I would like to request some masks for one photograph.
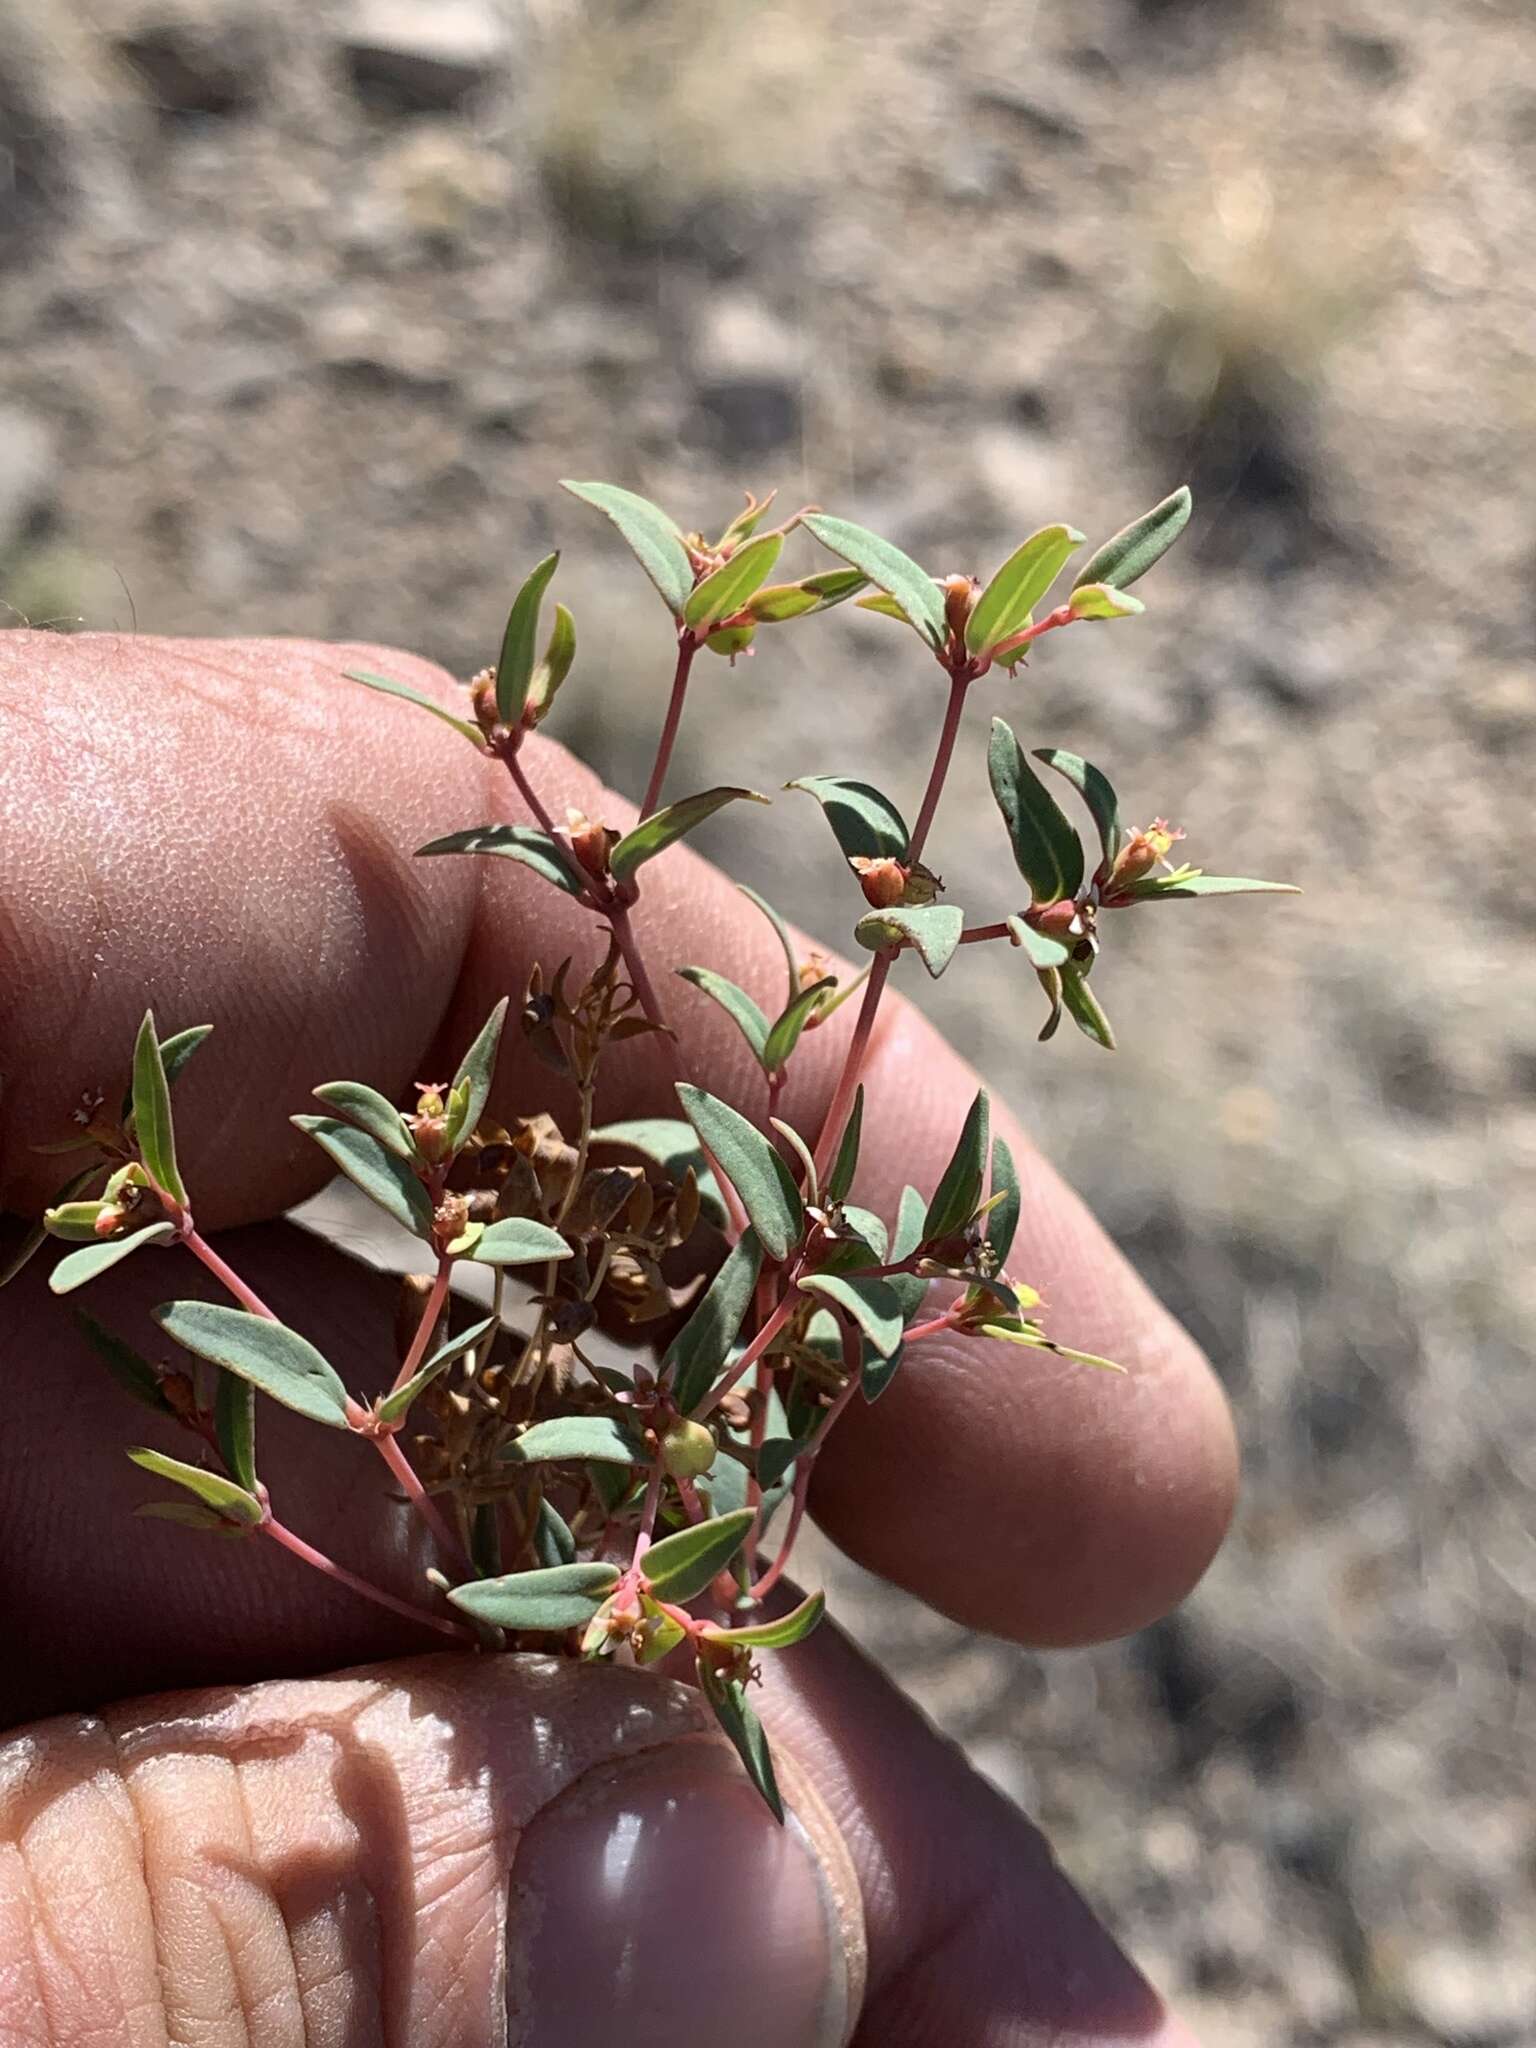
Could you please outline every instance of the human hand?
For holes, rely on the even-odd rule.
[[[857,2043],[997,2048],[1070,2033],[1104,2041],[1185,2038],[1051,1865],[1043,1843],[829,1626],[774,1664],[763,1704],[803,1827],[777,1831],[686,1688],[648,1674],[535,1660],[408,1656],[428,1640],[304,1573],[270,1546],[206,1542],[125,1517],[144,1485],[121,1455],[132,1417],[32,1270],[0,1302],[10,1396],[0,1454],[0,1555],[17,1656],[0,1677],[0,1726],[53,1714],[0,1747],[0,2015],[27,2040],[369,2041],[659,2044],[727,2030],[735,2048],[840,2040],[863,1996]],[[535,961],[595,955],[594,932],[565,899],[503,863],[411,862],[414,845],[506,803],[462,742],[339,678],[359,662],[441,689],[436,671],[372,649],[13,634],[0,637],[1,1202],[35,1214],[58,1168],[27,1148],[59,1136],[85,1087],[115,1085],[140,1012],[218,1027],[177,1091],[178,1145],[203,1227],[233,1227],[240,1271],[338,1362],[387,1355],[393,1287],[276,1218],[316,1185],[318,1161],[285,1120],[318,1081],[353,1074],[392,1094],[443,1065]],[[1021,1237],[1063,1340],[1122,1359],[1124,1381],[950,1337],[923,1345],[877,1408],[857,1409],[818,1462],[813,1510],[846,1551],[965,1623],[1038,1644],[1085,1642],[1145,1624],[1194,1584],[1225,1530],[1235,1477],[1230,1423],[1208,1369],[1006,1117],[1025,1185]],[[911,1008],[889,1004],[872,1053],[860,1196],[889,1210],[903,1180],[937,1177],[976,1081]],[[265,1414],[268,1468],[303,1530],[382,1583],[412,1591],[420,1559],[351,1443]],[[653,868],[635,924],[655,958],[701,958],[751,986],[774,943],[723,878],[681,849]],[[747,1053],[708,1002],[672,998],[690,1070],[727,1099],[748,1100]],[[158,1254],[131,1262],[93,1290],[92,1310],[130,1335],[152,1301],[199,1290],[192,1269],[169,1286]],[[603,1116],[669,1113],[668,1076],[644,1041],[612,1048]],[[803,1042],[784,1113],[809,1128],[832,1088],[847,1012]],[[538,746],[535,773],[549,800],[618,819],[624,808],[555,747]],[[535,1107],[545,1082],[508,1044],[500,1105]],[[401,1660],[339,1677],[312,1676],[380,1657]],[[204,1687],[121,1707],[128,1694]]]

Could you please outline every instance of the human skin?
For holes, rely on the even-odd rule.
[[[322,1582],[267,1543],[224,1543],[126,1517],[152,1490],[121,1453],[144,1430],[46,1291],[42,1259],[0,1301],[8,1400],[0,1451],[0,1575],[14,1653],[0,1672],[0,2001],[0,2042],[269,2043],[663,2043],[726,2030],[735,2048],[796,2048],[849,2037],[869,2048],[1188,2039],[1058,1873],[1036,1831],[981,1783],[832,1626],[767,1665],[762,1705],[801,1820],[781,1835],[687,1688],[649,1674],[425,1653],[432,1639]],[[61,1174],[29,1148],[59,1136],[84,1090],[119,1086],[139,1015],[217,1027],[176,1090],[179,1149],[199,1222],[243,1275],[362,1389],[390,1352],[393,1286],[277,1218],[324,1179],[324,1162],[286,1122],[321,1080],[362,1078],[391,1095],[447,1073],[498,995],[519,991],[531,963],[596,958],[592,919],[512,863],[410,859],[411,848],[457,826],[521,814],[500,775],[443,726],[340,680],[363,665],[445,695],[455,686],[427,664],[375,647],[0,634],[0,1205],[35,1213]],[[812,1510],[848,1553],[964,1623],[1036,1645],[1082,1644],[1142,1627],[1190,1590],[1223,1537],[1236,1485],[1232,1428],[1210,1370],[1004,1111],[997,1113],[1025,1183],[1019,1246],[1062,1341],[1124,1361],[1124,1380],[951,1335],[918,1346],[877,1408],[855,1404],[818,1465]],[[694,1078],[753,1112],[763,1092],[745,1048],[715,1007],[664,971],[697,960],[761,988],[783,972],[773,937],[725,879],[682,848],[648,869],[635,925]],[[413,1593],[422,1557],[361,1447],[262,1404],[263,1469],[285,1519],[382,1585]],[[977,1081],[907,1003],[888,997],[871,1055],[859,1199],[889,1213],[904,1181],[933,1184]],[[186,1255],[149,1252],[91,1289],[92,1312],[143,1343],[153,1302],[213,1290]],[[605,1118],[670,1112],[668,1073],[645,1040],[612,1049],[599,1110]],[[633,812],[558,748],[534,740],[524,759],[546,802],[625,824]],[[781,1113],[814,1133],[847,1038],[848,1011],[803,1040]],[[509,1039],[492,1113],[554,1106],[551,1078]]]

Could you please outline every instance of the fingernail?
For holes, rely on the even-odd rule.
[[[628,2048],[677,2048],[678,2042],[717,2037],[737,2048],[843,2048],[857,2017],[863,1981],[863,1926],[851,1863],[831,1819],[794,1773],[784,1787],[792,1810],[783,1828],[772,1819],[732,1754],[709,1739],[684,1740],[591,1772],[537,1817],[522,1835],[512,1873],[507,1974],[508,2048],[566,2048],[616,2037]]]

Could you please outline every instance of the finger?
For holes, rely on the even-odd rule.
[[[562,896],[509,863],[479,862],[478,895],[468,908],[435,875],[478,871],[469,861],[407,862],[397,849],[415,838],[510,809],[463,743],[404,706],[365,697],[336,673],[357,658],[428,685],[434,673],[391,654],[284,644],[196,649],[188,664],[178,643],[98,643],[87,671],[77,641],[44,640],[31,673],[10,636],[0,646],[12,702],[46,700],[50,686],[89,700],[106,762],[130,753],[134,789],[156,818],[152,889],[137,866],[94,876],[90,908],[68,911],[63,939],[45,912],[50,897],[76,904],[75,872],[23,834],[32,869],[18,958],[39,995],[16,997],[5,1030],[7,1174],[36,1196],[18,1139],[53,1134],[86,1076],[118,1070],[139,1002],[166,985],[166,1017],[187,1006],[222,1030],[177,1089],[191,1177],[220,1215],[258,1214],[307,1190],[315,1171],[281,1121],[312,1082],[347,1072],[397,1090],[441,1018],[443,1047],[459,1045],[535,959],[594,959],[599,941]],[[1024,1184],[1020,1253],[1063,1341],[1120,1358],[1125,1383],[960,1341],[915,1352],[888,1395],[835,1439],[819,1476],[818,1510],[846,1549],[962,1620],[1045,1642],[1079,1641],[1136,1627],[1188,1590],[1219,1543],[1230,1512],[1236,1467],[1229,1419],[1206,1365],[1012,1123]],[[976,1078],[902,1002],[889,1004],[871,1061],[862,1199],[889,1212],[904,1179],[931,1187],[951,1148]],[[637,924],[653,960],[702,960],[769,994],[782,970],[771,934],[720,874],[680,850],[650,870]],[[690,1072],[754,1111],[763,1091],[740,1040],[714,1006],[679,984],[669,997]],[[97,846],[126,801],[117,785],[115,812],[57,738],[36,748],[38,778],[71,828],[63,844]],[[668,1072],[644,1040],[614,1050],[602,1109],[608,1116],[671,1109]],[[798,1054],[786,1113],[814,1131],[847,1034],[847,1009]],[[207,856],[214,841],[230,873],[256,865],[284,908],[248,952],[241,935],[245,900],[208,892]],[[551,805],[624,815],[567,756],[545,748],[533,764]],[[525,1109],[548,1100],[549,1079],[514,1056],[503,1063],[500,1104]],[[358,813],[374,823],[366,891],[336,846],[337,789],[356,843]],[[78,961],[112,930],[114,952],[89,1001],[59,1008]],[[374,1022],[378,933],[411,967],[387,982],[389,1019]],[[161,746],[136,738],[152,691],[167,723]],[[353,1057],[367,1032],[390,1041],[370,1065]],[[62,1013],[72,1057],[59,1062]],[[225,744],[208,753],[214,715]],[[238,1131],[237,1169],[222,1159]]]
[[[37,1723],[0,1744],[0,1975],[9,2030],[18,2041],[196,2040],[207,2048],[344,2048],[357,2041],[408,2040],[414,2048],[561,2048],[613,2038],[646,2048],[702,2037],[728,2016],[733,2048],[839,2048],[857,2010],[864,1949],[856,1886],[839,1835],[811,1793],[788,1828],[775,1825],[691,1691],[649,1675],[538,1658],[437,1658],[237,1691],[160,1696],[86,1718]]]

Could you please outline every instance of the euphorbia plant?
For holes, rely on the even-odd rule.
[[[1022,887],[973,923],[948,898],[930,846],[947,773],[976,687],[1015,675],[1039,639],[1068,625],[1125,618],[1143,608],[1129,590],[1184,529],[1190,497],[1179,490],[1095,552],[1060,603],[1048,598],[1083,536],[1056,524],[1027,538],[984,586],[965,574],[937,578],[863,527],[808,509],[772,527],[769,502],[752,499],[716,540],[682,531],[653,504],[608,484],[567,487],[614,522],[662,597],[675,655],[674,680],[638,824],[621,833],[602,818],[550,816],[523,753],[575,666],[576,628],[563,604],[542,618],[558,557],[540,562],[515,596],[497,662],[474,678],[458,711],[378,675],[354,680],[414,701],[506,768],[528,819],[468,826],[419,849],[421,855],[512,859],[572,898],[607,940],[592,972],[552,960],[497,1005],[451,1080],[421,1087],[403,1110],[363,1081],[328,1082],[297,1126],[420,1246],[420,1273],[405,1281],[392,1383],[382,1396],[357,1398],[312,1343],[279,1320],[200,1232],[176,1154],[171,1088],[207,1031],[140,1026],[126,1095],[91,1100],[62,1150],[86,1154],[43,1225],[77,1246],[53,1270],[60,1295],[149,1246],[197,1257],[234,1303],[169,1300],[156,1320],[183,1358],[146,1359],[87,1315],[83,1326],[127,1390],[191,1437],[184,1459],[145,1449],[129,1455],[180,1492],[144,1510],[220,1535],[264,1539],[470,1651],[536,1647],[588,1658],[691,1655],[701,1687],[772,1810],[780,1811],[769,1752],[749,1695],[758,1652],[792,1646],[818,1624],[823,1598],[767,1604],[793,1552],[818,1456],[850,1404],[880,1399],[908,1355],[956,1329],[1017,1346],[1112,1370],[1043,1324],[1040,1299],[1014,1264],[1020,1197],[1013,1162],[978,1093],[935,1188],[907,1187],[893,1217],[857,1203],[865,1057],[888,983],[909,955],[938,977],[972,944],[1016,948],[1045,993],[1045,1039],[1066,1015],[1103,1048],[1114,1039],[1091,983],[1107,913],[1155,901],[1280,888],[1169,864],[1178,834],[1160,819],[1131,830],[1103,771],[1067,751],[1024,748],[1002,717],[990,725],[988,772]],[[843,860],[862,974],[846,978],[803,949],[769,904],[752,896],[784,950],[780,986],[744,990],[707,962],[647,960],[632,917],[651,864],[726,804],[767,798],[735,784],[666,799],[670,762],[698,655],[754,656],[757,635],[851,600],[909,626],[946,683],[932,764],[909,829],[903,803],[849,774],[806,774],[786,786],[821,806]],[[437,1552],[414,1602],[357,1577],[278,1517],[258,1456],[259,1396],[370,1444]],[[723,1008],[750,1048],[762,1085],[739,1107],[708,1093],[685,1072],[669,1022],[669,969]],[[644,1036],[675,1081],[677,1117],[604,1125],[597,1107],[606,1048]],[[777,1113],[799,1045],[852,997],[858,1010],[821,1128],[797,1131]],[[490,1119],[491,1083],[514,997],[514,1028],[563,1081],[567,1114]],[[775,582],[785,544],[802,531],[839,563]],[[494,1276],[491,1313],[477,1314],[455,1290],[455,1276],[479,1268]],[[1033,763],[1069,783],[1091,828],[1086,842]],[[506,1273],[533,1283],[526,1313],[503,1313]],[[633,1332],[619,1366],[592,1342],[598,1330]]]

